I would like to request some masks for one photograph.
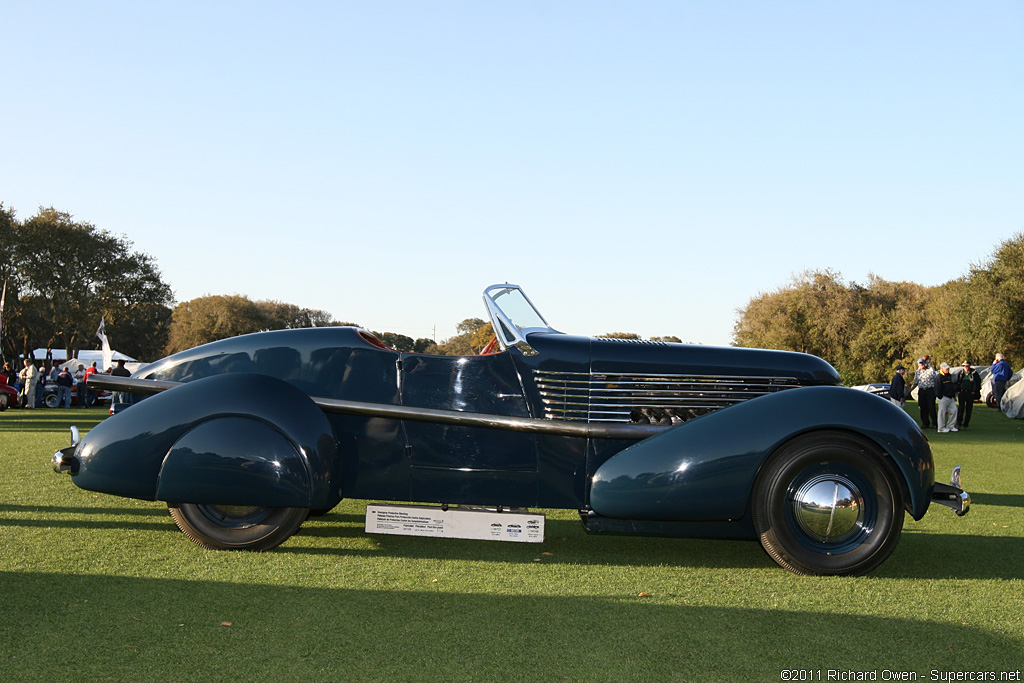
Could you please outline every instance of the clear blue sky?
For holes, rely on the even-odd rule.
[[[864,282],[869,274],[933,285],[958,277],[1024,226],[1024,7],[1022,2],[268,2],[6,2],[0,6],[0,200],[24,219],[50,205],[128,239],[156,259],[179,302],[207,294],[238,293],[328,310],[337,318],[413,336],[449,336],[462,318],[485,315],[479,292],[496,281],[521,283],[555,327],[581,335],[623,330],[715,344],[729,344],[737,309],[806,269],[834,268],[848,280]]]

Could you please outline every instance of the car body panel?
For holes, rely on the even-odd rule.
[[[744,518],[756,475],[770,454],[791,438],[816,430],[839,430],[862,435],[891,457],[907,483],[908,509],[915,518],[921,518],[928,506],[935,475],[927,444],[913,420],[897,407],[865,393],[841,387],[810,387],[795,391],[785,391],[761,397],[697,418],[629,447],[607,460],[594,474],[590,502],[595,513],[614,518],[652,520],[725,521]]]
[[[304,476],[305,491],[286,494],[289,500],[302,507],[328,508],[340,502],[340,461],[336,456],[336,442],[325,414],[303,393],[281,380],[266,375],[231,373],[206,377],[149,398],[94,427],[79,444],[75,454],[79,463],[74,482],[82,488],[128,497],[172,502],[270,505],[261,501],[281,499],[284,489],[278,485]],[[285,476],[270,475],[265,446],[252,451],[253,441],[236,431],[239,419],[259,423],[279,436],[278,445],[288,445],[277,457]],[[160,497],[160,491],[173,493],[173,498]],[[209,444],[205,447],[198,442],[201,435]]]

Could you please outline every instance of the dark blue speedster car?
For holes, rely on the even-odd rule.
[[[936,484],[930,448],[919,427],[900,408],[867,393],[841,387],[835,369],[819,358],[799,353],[570,336],[552,329],[517,285],[494,285],[483,294],[497,341],[482,356],[452,357],[395,352],[364,330],[342,327],[273,331],[218,341],[159,360],[131,379],[96,375],[89,382],[148,397],[97,426],[84,439],[54,456],[54,468],[71,473],[79,487],[121,496],[166,501],[179,528],[203,548],[269,550],[293,535],[309,514],[324,514],[345,498],[513,508],[577,508],[587,531],[664,535],[757,538],[776,563],[801,574],[865,574],[885,560],[898,542],[906,511],[919,520],[934,500],[964,514],[970,500],[957,484]]]

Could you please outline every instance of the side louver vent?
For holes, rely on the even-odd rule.
[[[771,393],[801,386],[794,377],[758,377],[695,375],[609,374],[535,371],[535,377],[543,400],[545,417],[550,419],[643,424],[671,424],[680,422],[744,401]]]

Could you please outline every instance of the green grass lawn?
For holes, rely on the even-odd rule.
[[[908,518],[901,542],[891,558],[870,576],[858,578],[798,577],[775,566],[756,542],[587,536],[572,511],[547,511],[546,540],[542,545],[367,535],[363,530],[365,502],[347,501],[324,517],[314,518],[280,548],[264,554],[203,551],[177,530],[163,504],[84,492],[48,465],[53,450],[67,445],[70,423],[86,430],[105,417],[102,409],[0,412],[0,681],[542,681],[780,680],[782,669],[804,669],[828,681],[828,671],[915,672],[921,681],[953,671],[1017,671],[1024,667],[1024,424],[978,406],[969,432],[929,435],[942,481],[955,464],[963,464],[963,483],[975,502],[964,519],[938,505],[919,523]]]

